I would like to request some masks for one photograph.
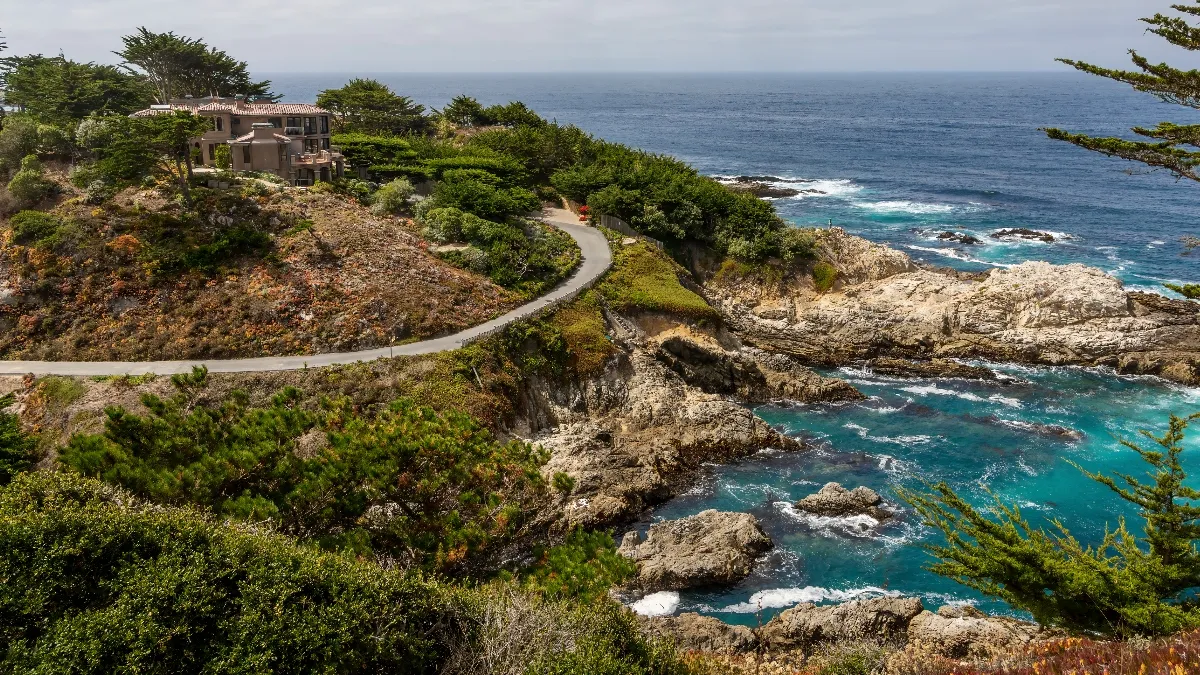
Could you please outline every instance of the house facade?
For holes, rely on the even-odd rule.
[[[230,146],[231,168],[235,171],[251,170],[269,172],[284,178],[294,185],[311,185],[318,180],[328,181],[343,174],[345,164],[342,156],[330,141],[330,112],[312,104],[249,102],[238,98],[200,99],[184,98],[136,112],[133,116],[147,116],[178,110],[185,110],[212,120],[212,129],[193,141],[193,147],[198,153],[200,165],[215,166],[217,148],[222,145]]]

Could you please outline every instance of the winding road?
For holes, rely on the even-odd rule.
[[[571,277],[549,293],[492,320],[451,335],[400,345],[353,352],[327,353],[307,356],[265,357],[237,359],[211,359],[176,361],[106,362],[0,361],[0,375],[53,375],[74,376],[167,375],[190,372],[195,366],[205,365],[210,372],[256,372],[298,370],[307,368],[349,364],[397,356],[415,356],[453,350],[498,331],[512,323],[536,315],[549,307],[571,299],[587,288],[609,269],[612,263],[611,251],[604,235],[595,228],[581,225],[570,211],[550,208],[542,214],[541,220],[562,230],[574,239],[581,251],[582,261]]]

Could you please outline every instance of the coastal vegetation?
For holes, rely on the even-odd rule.
[[[1200,152],[1194,149],[1200,141],[1200,126],[1163,122],[1152,128],[1134,126],[1130,131],[1146,140],[1135,140],[1113,137],[1097,137],[1051,128],[1044,130],[1050,138],[1065,141],[1089,150],[1143,164],[1154,169],[1163,169],[1180,178],[1200,181]],[[1200,98],[1195,87],[1196,70],[1179,70],[1165,63],[1156,64],[1135,50],[1130,50],[1130,57],[1136,71],[1107,68],[1076,60],[1064,59],[1060,61],[1083,72],[1131,85],[1135,89],[1155,96],[1167,103],[1193,108],[1200,107]],[[1171,16],[1160,13],[1140,20],[1149,26],[1147,31],[1162,38],[1172,45],[1190,51],[1200,50],[1200,28],[1190,23],[1189,19],[1200,16],[1200,3],[1171,5],[1171,9],[1185,16]],[[1190,299],[1200,299],[1200,286],[1193,284],[1164,284],[1170,289]]]

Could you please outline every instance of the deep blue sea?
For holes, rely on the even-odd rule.
[[[1184,257],[1179,236],[1200,233],[1200,186],[1046,139],[1038,128],[1054,125],[1088,133],[1118,134],[1166,120],[1200,124],[1200,113],[1165,104],[1116,84],[1072,73],[1033,74],[645,75],[376,75],[400,93],[435,108],[462,92],[489,104],[521,99],[546,117],[577,125],[604,138],[679,157],[710,176],[771,175],[790,185],[821,192],[774,202],[781,215],[799,224],[835,224],[934,264],[977,270],[1035,260],[1087,263],[1115,275],[1132,288],[1163,292],[1162,281],[1200,281],[1200,253]],[[893,523],[805,517],[790,504],[829,481],[871,486],[896,504],[894,488],[944,479],[982,505],[990,492],[1015,505],[1037,526],[1059,517],[1079,539],[1094,543],[1130,509],[1119,507],[1107,489],[1083,477],[1067,460],[1095,469],[1143,473],[1137,457],[1117,442],[1144,429],[1162,431],[1167,415],[1200,411],[1200,391],[1148,378],[1120,377],[1095,369],[999,367],[1009,378],[996,383],[937,380],[894,380],[851,369],[830,373],[848,379],[872,398],[861,404],[765,407],[757,411],[771,423],[817,443],[817,451],[802,454],[764,453],[736,465],[711,467],[697,487],[656,510],[651,519],[683,517],[708,508],[748,511],[759,517],[777,545],[751,577],[735,588],[656,595],[639,605],[645,611],[701,611],[748,624],[799,601],[829,601],[887,592],[921,595],[932,607],[947,601],[972,602],[989,611],[1008,608],[923,569],[930,559],[920,545],[937,539],[903,510]],[[342,85],[347,75],[271,75],[286,100],[311,101],[319,90]],[[1055,243],[999,242],[988,235],[1011,226],[1053,232]],[[949,245],[935,238],[944,230],[973,233],[983,245]],[[1200,444],[1186,443],[1196,451],[1186,462],[1200,481]],[[1048,432],[1046,424],[1073,429],[1078,439]]]

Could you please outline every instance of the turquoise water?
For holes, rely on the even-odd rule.
[[[704,478],[693,490],[656,510],[653,519],[681,518],[710,508],[749,512],[758,517],[777,545],[747,580],[733,588],[658,596],[668,610],[705,612],[732,622],[755,623],[760,607],[764,619],[799,601],[832,601],[892,591],[922,597],[928,606],[966,601],[990,611],[1009,612],[1006,606],[923,569],[930,559],[920,544],[937,541],[940,535],[915,523],[911,512],[897,501],[895,488],[945,480],[977,504],[988,503],[987,489],[1015,505],[1036,525],[1058,517],[1084,542],[1095,542],[1130,509],[1120,507],[1108,489],[1084,477],[1067,459],[1088,468],[1143,474],[1141,460],[1116,439],[1135,437],[1138,429],[1162,430],[1168,415],[1195,412],[1200,398],[1198,391],[1148,378],[1121,377],[1095,369],[994,366],[1006,376],[1001,382],[894,379],[848,368],[833,372],[858,386],[870,399],[860,403],[759,408],[762,417],[785,432],[810,440],[815,447],[804,454],[767,451],[736,465],[708,467]],[[830,481],[872,487],[900,511],[896,520],[877,525],[868,518],[819,518],[797,512],[791,504]],[[1200,475],[1199,451],[1186,458],[1188,468]],[[1187,442],[1189,450],[1200,444],[1199,436]]]

